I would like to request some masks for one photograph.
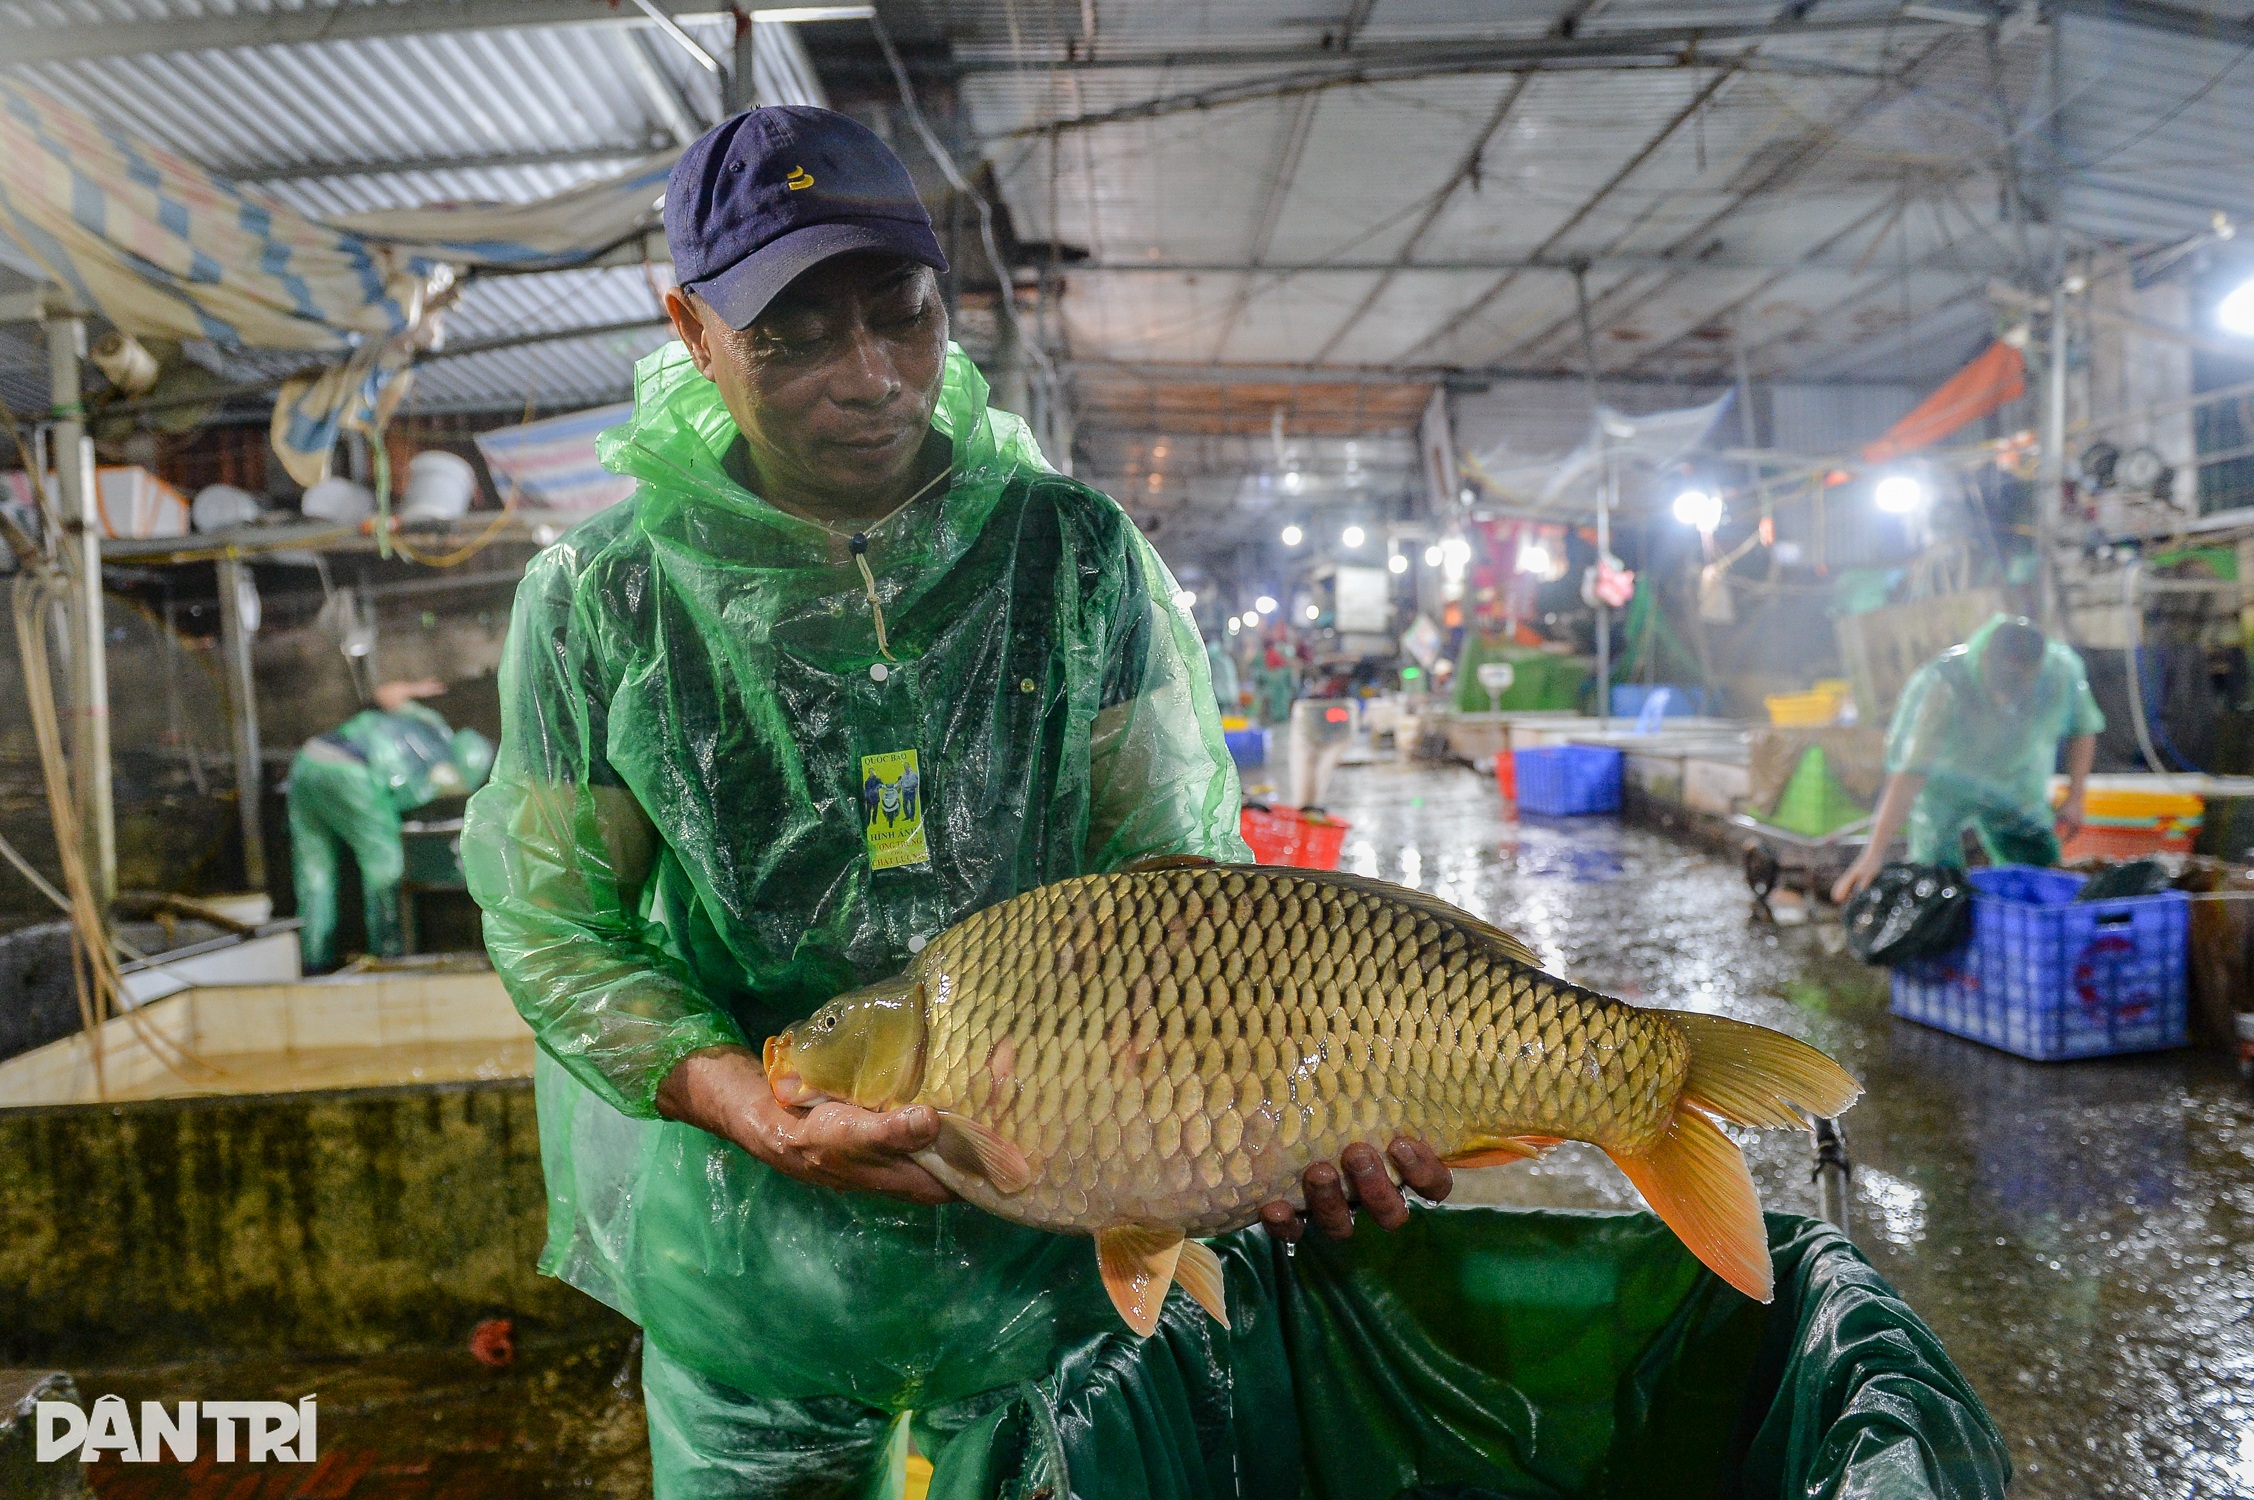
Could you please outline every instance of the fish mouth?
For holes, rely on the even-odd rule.
[[[767,1037],[763,1049],[763,1063],[770,1088],[777,1101],[787,1107],[807,1107],[828,1097],[807,1085],[792,1062],[790,1037],[785,1033]]]

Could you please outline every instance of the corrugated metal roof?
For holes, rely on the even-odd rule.
[[[720,81],[653,29],[612,24],[608,13],[590,6],[590,23],[154,53],[22,66],[29,79],[96,117],[222,173],[253,178],[291,207],[319,218],[439,202],[530,202],[617,170],[623,162],[701,130],[721,116]],[[474,284],[448,319],[455,343],[652,317],[657,310],[641,271],[489,279]],[[529,380],[559,392],[597,391],[610,400],[627,387],[630,359],[617,338],[549,344],[517,361],[487,354],[434,367],[417,385],[414,409],[512,408]],[[0,24],[89,26],[293,9],[267,0],[10,0],[0,4]],[[765,97],[820,98],[820,89],[790,28],[763,24],[755,33],[755,73]],[[38,368],[23,370],[0,349],[12,404],[35,395]],[[731,51],[725,27],[693,21],[690,34],[717,56]]]
[[[1982,30],[1902,20],[1896,0],[1832,0],[1812,14],[1826,29],[1618,58],[1414,68],[1410,49],[1553,37],[1570,11],[1583,38],[1773,22],[1777,1],[1259,0],[1131,5],[1089,0],[886,0],[886,22],[903,43],[942,43],[963,70],[954,92],[925,102],[988,157],[1019,240],[1085,247],[1091,260],[1062,268],[1061,355],[1078,366],[1145,360],[1193,383],[1199,367],[1238,365],[1578,375],[1584,359],[1571,265],[1584,264],[1599,367],[1607,375],[1713,384],[1743,355],[1759,378],[1931,384],[1961,361],[1993,327],[1984,285],[2049,260],[2048,223],[2110,242],[2168,239],[2202,228],[2212,210],[2254,214],[2254,179],[2236,139],[2254,106],[2250,49],[2072,13],[2050,29],[2011,21],[1992,50]],[[294,207],[325,216],[443,199],[524,201],[559,191],[718,113],[716,81],[658,32],[602,23],[157,54],[30,66],[37,81],[85,108],[222,170],[261,177]],[[545,342],[435,361],[420,375],[413,406],[434,411],[616,399],[656,331]],[[650,284],[632,269],[475,282],[451,317],[455,345],[653,317]],[[266,10],[288,0],[0,0],[0,22],[83,26]],[[1140,483],[1157,422],[1090,385],[1081,440],[1099,475]],[[1199,446],[1196,473],[1169,473],[1159,493],[1237,506],[1259,442]],[[0,337],[0,383],[20,402],[37,348]],[[1388,76],[1347,86],[1314,86],[1359,59],[1390,59]],[[853,106],[906,142],[906,117],[879,93]],[[769,88],[800,65],[777,51],[762,60]],[[1370,441],[1395,441],[1405,417],[1371,417]],[[2025,205],[2013,201],[1998,166],[2017,159]],[[1078,128],[1068,122],[1125,109],[1142,116]],[[1258,97],[1194,101],[1218,87]]]
[[[2168,240],[2202,231],[2218,210],[2242,221],[2254,215],[2254,179],[2246,148],[2247,121],[2254,116],[2254,45],[2167,35],[2099,18],[2072,17],[2061,30],[2063,108],[2056,127],[2030,137],[2037,150],[2064,152],[2064,209],[2069,222],[2093,236],[2117,242]]]

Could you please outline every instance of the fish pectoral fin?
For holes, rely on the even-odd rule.
[[[1227,1312],[1223,1268],[1217,1253],[1201,1241],[1184,1239],[1174,1277],[1185,1292],[1194,1300],[1226,1331],[1231,1326]]]
[[[1095,1237],[1100,1271],[1108,1294],[1125,1322],[1139,1335],[1147,1337],[1155,1331],[1168,1288],[1172,1284],[1187,1240],[1178,1232],[1131,1225],[1099,1230]]]
[[[945,1111],[938,1111],[939,1133],[934,1146],[942,1159],[959,1171],[982,1177],[1004,1196],[1023,1192],[1033,1179],[1030,1164],[1022,1151],[991,1128],[969,1117]]]
[[[1509,1165],[1537,1158],[1561,1142],[1559,1138],[1543,1136],[1512,1136],[1479,1141],[1463,1152],[1444,1159],[1444,1164],[1452,1168],[1476,1168]]]

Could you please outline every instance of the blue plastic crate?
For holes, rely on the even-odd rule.
[[[1253,726],[1245,729],[1224,731],[1224,736],[1228,752],[1237,765],[1247,767],[1264,765],[1267,756],[1268,732],[1265,727]]]
[[[1610,711],[1613,717],[1635,719],[1642,713],[1649,699],[1663,693],[1667,696],[1660,714],[1664,717],[1701,716],[1706,710],[1707,689],[1679,684],[1615,684],[1610,691]]]
[[[2186,1046],[2189,897],[2182,892],[2087,903],[2073,901],[2085,877],[2061,871],[2009,866],[1971,872],[1975,892],[1971,938],[1958,951],[1900,965],[1892,973],[1892,1011],[1897,1015],[2034,1060],[2089,1058]]]
[[[1619,812],[1621,802],[1623,755],[1618,749],[1594,746],[1564,745],[1514,751],[1513,755],[1518,807],[1521,812],[1552,816],[1570,816]]]

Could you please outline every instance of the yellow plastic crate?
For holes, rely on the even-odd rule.
[[[2093,825],[2157,830],[2173,833],[2196,831],[2204,819],[2204,798],[2194,793],[2092,786],[2085,791],[2085,819]]]
[[[1221,726],[1225,732],[1231,732],[1242,731],[1250,727],[1250,722],[1246,717],[1239,715],[1223,715],[1221,719]]]
[[[1814,727],[1835,723],[1848,696],[1844,688],[1826,684],[1808,692],[1766,696],[1765,702],[1772,724],[1781,727]]]

